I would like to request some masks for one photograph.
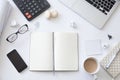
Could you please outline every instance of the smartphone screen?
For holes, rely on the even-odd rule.
[[[23,59],[21,57],[15,49],[13,50],[9,53],[8,52],[7,56],[16,69],[18,72],[22,72],[23,70],[27,68],[27,66]]]

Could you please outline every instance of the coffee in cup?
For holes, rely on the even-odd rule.
[[[83,66],[86,72],[92,74],[94,74],[98,72],[99,70],[99,64],[97,60],[98,59],[93,58],[95,57],[90,57],[86,59],[85,60]]]

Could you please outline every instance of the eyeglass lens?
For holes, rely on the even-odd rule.
[[[16,40],[17,38],[17,34],[13,33],[15,34],[11,34],[7,39],[7,41],[12,42]]]
[[[22,34],[28,31],[28,26],[27,25],[23,25],[23,26],[19,28],[18,32],[21,34]]]

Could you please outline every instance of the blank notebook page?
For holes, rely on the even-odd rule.
[[[63,33],[59,32],[55,32],[54,37],[54,61],[55,65],[54,63],[55,67],[55,71],[73,71],[78,70],[78,45],[77,41],[78,43],[77,38],[77,33],[69,33],[65,32],[67,33],[61,32]]]
[[[30,70],[34,70],[32,71],[36,70],[39,71],[37,70],[44,71],[52,71],[53,69],[53,33],[51,32],[44,32],[38,33],[40,32],[35,32],[31,34],[31,40],[30,55]]]

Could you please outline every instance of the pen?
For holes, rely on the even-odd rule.
[[[115,55],[114,55],[110,61],[106,66],[105,68],[108,69],[112,63],[113,61],[116,57],[120,51],[120,48]]]

